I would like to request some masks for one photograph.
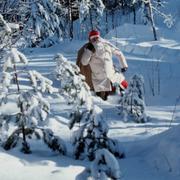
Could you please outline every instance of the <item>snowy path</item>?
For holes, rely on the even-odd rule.
[[[117,97],[110,96],[107,102],[101,101],[100,99],[94,98],[94,101],[104,109],[104,118],[114,125],[111,125],[118,127],[118,122],[120,129],[131,128],[138,128],[143,129],[139,137],[142,137],[141,134],[144,131],[145,138],[152,135],[168,129],[171,125],[172,126],[179,124],[180,122],[177,117],[180,117],[180,104],[179,100],[176,104],[177,99],[180,95],[179,93],[180,85],[180,70],[179,72],[180,66],[180,62],[177,61],[171,62],[155,59],[150,58],[146,56],[130,54],[125,54],[129,65],[129,68],[125,75],[128,80],[132,75],[137,73],[143,75],[145,83],[145,94],[146,98],[145,99],[147,107],[147,115],[151,117],[151,122],[144,125],[139,124],[135,124],[133,127],[132,123],[123,123],[119,121],[117,106],[117,99],[120,97],[116,96]],[[69,53],[65,52],[64,55],[70,60],[75,61],[76,57],[76,53]],[[149,79],[154,80],[154,91],[155,95],[153,97],[151,90]],[[158,93],[158,76],[158,72],[160,77],[160,96]],[[117,59],[114,59],[115,64],[118,65]],[[135,138],[135,134],[132,133],[133,138]],[[172,114],[175,109],[175,115]],[[173,118],[173,122],[171,123],[172,118]],[[175,103],[177,106],[175,108]],[[177,88],[170,88],[175,87]],[[176,118],[172,117],[175,116]]]
[[[175,116],[173,117],[174,106],[176,98],[179,92],[180,86],[179,81],[169,82],[172,86],[176,82],[177,91],[172,92],[174,96],[169,96],[167,87],[170,85],[165,81],[175,79],[179,79],[179,73],[180,63],[172,67],[171,63],[167,62],[160,62],[161,82],[161,90],[162,96],[152,96],[150,91],[148,93],[149,85],[149,74],[154,77],[158,72],[156,68],[158,63],[147,57],[137,56],[130,54],[126,54],[129,64],[129,69],[126,75],[128,78],[135,73],[141,73],[145,78],[145,82],[148,96],[146,97],[147,103],[147,113],[151,120],[145,124],[136,124],[131,122],[125,123],[120,120],[118,115],[117,102],[118,96],[110,96],[107,102],[105,102],[98,98],[94,97],[95,103],[101,107],[104,111],[103,118],[107,120],[110,127],[109,136],[117,139],[121,142],[126,154],[126,158],[119,161],[123,177],[124,180],[172,180],[178,180],[178,177],[173,177],[171,173],[163,173],[158,168],[149,166],[146,160],[145,152],[133,154],[132,148],[142,141],[147,139],[153,135],[158,134],[168,129],[170,125],[174,126],[180,123],[180,102],[179,102],[175,112]],[[13,151],[7,154],[2,149],[0,153],[0,164],[5,164],[4,168],[0,169],[0,177],[5,177],[5,180],[12,180],[7,172],[7,168],[12,166],[13,163],[17,168],[20,174],[24,171],[23,176],[17,174],[13,168],[9,172],[14,179],[17,180],[25,179],[29,180],[29,177],[34,180],[38,179],[39,180],[43,179],[45,180],[54,179],[52,180],[61,179],[74,180],[79,173],[83,171],[84,167],[87,162],[80,161],[76,161],[67,157],[60,157],[49,152],[42,151],[43,147],[42,145],[41,150],[36,150],[32,155],[28,156],[20,154],[13,154]],[[56,48],[34,50],[26,52],[30,60],[28,69],[34,69],[49,77],[49,74],[52,73],[55,67],[55,62],[53,62],[53,58],[56,53],[59,53],[59,47],[54,47]],[[67,114],[70,108],[64,104],[66,103],[59,104],[58,100],[53,100],[51,103],[53,113],[56,115],[55,119],[57,124],[56,129],[63,138],[69,141],[72,135],[67,126]],[[76,54],[70,51],[63,53],[70,60],[74,61]],[[36,168],[39,169],[45,173],[37,172]],[[157,94],[157,84],[155,85],[155,91]],[[171,74],[167,74],[167,66],[168,68],[168,72],[172,72]],[[65,118],[59,118],[59,116],[63,116]],[[155,79],[156,84],[158,79]],[[173,122],[171,123],[172,118],[173,118]],[[139,146],[139,151],[141,150]]]
[[[129,63],[129,69],[126,75],[127,79],[135,73],[139,73],[143,75],[145,79],[146,89],[149,89],[149,84],[148,80],[149,76],[155,75],[151,78],[155,78],[158,72],[157,65],[159,65],[159,69],[161,74],[161,84],[163,85],[162,90],[166,99],[159,96],[153,96],[147,97],[147,102],[152,105],[147,107],[147,114],[151,117],[151,121],[145,124],[125,123],[119,120],[118,111],[116,107],[116,103],[114,99],[119,98],[111,96],[107,102],[94,98],[96,103],[104,110],[104,118],[108,121],[110,128],[108,135],[121,141],[126,151],[129,151],[126,148],[126,143],[130,141],[132,145],[139,141],[160,133],[168,129],[170,125],[172,118],[173,113],[176,94],[172,97],[166,95],[167,91],[163,89],[170,83],[165,81],[178,78],[179,80],[180,76],[179,72],[180,64],[176,64],[179,66],[172,66],[172,64],[168,62],[159,62],[148,57],[138,56],[127,54],[126,56]],[[120,165],[124,179],[127,180],[171,180],[171,174],[164,174],[156,169],[150,168],[143,156],[142,155],[129,157],[127,152],[127,157],[120,161]],[[44,68],[40,67],[41,71],[43,69],[45,74],[48,67],[47,73],[53,70],[55,63],[51,61],[53,56],[44,54],[44,59],[42,55],[39,62],[33,61],[36,62],[35,68],[42,64]],[[178,120],[180,116],[180,106],[178,106],[176,110],[176,118],[171,124],[173,126],[179,124],[180,120]],[[69,53],[65,52],[64,55],[70,60],[74,61],[76,57],[76,53]],[[55,108],[57,113],[63,110],[58,109],[56,104]],[[155,84],[155,89],[155,93],[157,93],[157,84]],[[177,85],[177,89],[180,88],[179,82]],[[168,75],[167,71],[174,72],[169,74]],[[151,92],[146,92],[147,94],[151,94]],[[29,65],[32,65],[31,61]],[[156,83],[157,83],[157,79],[155,79]],[[159,104],[157,98],[159,98]]]

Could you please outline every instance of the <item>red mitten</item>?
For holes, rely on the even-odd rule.
[[[128,82],[125,80],[124,80],[120,83],[120,87],[123,89],[127,89],[128,85]]]

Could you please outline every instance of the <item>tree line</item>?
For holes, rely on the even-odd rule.
[[[144,19],[142,23],[146,24],[149,23],[153,30],[154,35],[154,39],[157,40],[157,38],[153,16],[153,12],[164,3],[159,0],[114,0],[110,1],[106,0],[51,0],[8,0],[6,1],[0,0],[0,13],[6,21],[10,23],[14,23],[18,24],[21,31],[21,40],[23,36],[24,44],[27,46],[34,47],[39,46],[44,47],[48,47],[64,39],[72,39],[76,38],[74,32],[74,25],[78,23],[80,28],[79,29],[80,33],[87,32],[93,29],[97,29],[106,33],[118,25],[115,21],[118,17],[120,20],[123,16],[127,16],[131,14],[132,18],[132,23],[136,24],[138,19],[137,14],[140,10],[142,19]]]

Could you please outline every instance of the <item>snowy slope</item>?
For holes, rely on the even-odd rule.
[[[145,80],[145,99],[147,107],[148,122],[144,124],[137,124],[133,122],[123,122],[119,117],[117,108],[119,95],[110,96],[107,101],[103,101],[99,98],[93,97],[95,103],[103,109],[103,118],[108,122],[109,128],[109,136],[120,141],[126,155],[126,158],[119,160],[120,168],[123,180],[180,180],[180,142],[179,138],[180,126],[180,70],[180,57],[179,14],[179,10],[180,0],[172,0],[170,6],[166,8],[166,12],[173,12],[176,17],[178,23],[171,29],[167,29],[158,19],[158,42],[153,41],[153,36],[150,28],[145,26],[126,24],[113,30],[106,35],[106,38],[119,47],[125,54],[129,65],[129,69],[125,75],[129,80],[132,75],[136,73],[142,74]],[[68,149],[68,156],[62,156],[49,150],[42,142],[33,142],[32,150],[32,154],[28,155],[24,155],[17,149],[6,151],[0,148],[0,179],[3,180],[37,180],[57,180],[61,179],[74,180],[84,180],[80,175],[86,167],[91,164],[87,161],[77,161],[72,158],[72,148],[71,143],[72,133],[67,126],[69,120],[68,117],[71,107],[66,105],[65,99],[52,99],[48,99],[51,105],[51,112],[54,116],[50,117],[49,125],[56,133],[66,141]],[[24,52],[29,59],[29,65],[28,69],[33,69],[37,70],[47,77],[52,78],[52,74],[55,68],[55,62],[52,60],[55,54],[61,53],[71,61],[75,62],[77,51],[85,41],[73,41],[63,43],[47,49],[25,49]],[[0,108],[0,114],[6,113],[10,114],[17,110],[14,105],[12,99],[12,103]],[[151,81],[154,81],[154,95],[153,97]],[[158,75],[160,78],[160,93],[158,90]],[[115,57],[114,62],[118,64]]]
[[[178,137],[180,127],[179,125],[177,126],[172,128],[160,134],[153,136],[149,139],[138,142],[135,143],[137,144],[130,143],[126,144],[127,152],[128,156],[131,158],[135,158],[140,155],[140,159],[148,164],[150,169],[156,169],[156,171],[165,175],[164,179],[179,179],[180,175],[180,168],[179,170],[180,162],[180,158],[179,154],[180,146],[180,141]]]
[[[29,155],[25,155],[16,151],[6,152],[4,150],[0,149],[0,161],[1,165],[0,172],[0,179],[3,180],[26,180],[24,179],[31,180],[29,179],[38,180],[47,180],[54,179],[52,180],[64,179],[71,180],[75,179],[78,174],[83,171],[84,167],[84,165],[82,162],[73,160],[72,158],[62,157],[58,155],[42,149],[40,150],[34,151],[33,154]]]
[[[168,146],[175,147],[175,152],[179,151],[179,145],[175,143],[179,140],[176,138],[178,131],[167,138],[169,133],[166,135],[160,133],[169,129],[170,124],[174,126],[180,123],[180,106],[176,106],[175,115],[172,123],[171,123],[176,95],[170,93],[163,102],[163,94],[157,95],[154,98],[154,102],[148,102],[148,98],[153,98],[153,95],[147,93],[145,98],[147,102],[147,113],[150,118],[149,122],[145,124],[136,124],[131,122],[127,123],[122,122],[119,118],[118,111],[116,107],[118,98],[118,95],[112,96],[109,97],[108,101],[104,102],[100,98],[94,97],[94,102],[104,109],[103,118],[107,120],[110,127],[109,136],[117,139],[121,142],[126,154],[126,158],[119,161],[122,173],[124,179],[131,180],[151,179],[156,180],[167,180],[171,179],[175,180],[179,178],[178,174],[179,158],[178,156],[174,155],[174,151],[164,151],[165,155],[172,156],[169,161],[172,165],[173,171],[169,172],[167,166],[164,167],[160,165],[166,161],[158,154]],[[0,159],[0,163],[5,165],[1,169],[0,177],[10,180],[13,176],[13,179],[28,179],[31,173],[31,177],[41,179],[48,180],[52,178],[55,180],[61,178],[67,178],[68,180],[75,179],[84,169],[88,162],[80,161],[76,161],[71,158],[72,149],[70,144],[72,133],[67,127],[69,107],[62,100],[58,100],[49,99],[52,109],[52,113],[55,114],[55,118],[51,118],[49,125],[60,137],[67,141],[69,157],[64,157],[53,153],[42,144],[34,144],[32,150],[34,154],[28,155],[21,154],[17,149],[8,152],[8,153],[1,149]],[[50,77],[55,67],[55,62],[52,61],[53,56],[57,53],[62,52],[70,60],[74,61],[79,43],[82,44],[84,43],[75,41],[66,46],[66,44],[46,49],[25,50],[30,60],[29,67],[38,70],[48,77]],[[126,54],[129,64],[129,69],[127,73],[127,77],[135,73],[137,68],[142,67],[142,63],[146,66],[154,61],[146,56],[133,55],[135,54],[131,53]],[[6,173],[8,168],[14,166],[18,167],[18,171],[11,168],[10,173]],[[148,68],[141,68],[141,73],[145,75]],[[173,84],[177,82],[175,78],[171,77]],[[7,107],[4,107],[1,112],[7,111]],[[154,158],[157,160],[156,164],[154,164]],[[164,68],[167,68],[167,63],[165,63]],[[172,90],[176,91],[177,86]],[[60,46],[65,47],[60,50]],[[179,69],[179,65],[175,68]],[[174,74],[178,75],[178,71]],[[161,142],[163,138],[163,144]],[[14,174],[12,176],[8,174]]]

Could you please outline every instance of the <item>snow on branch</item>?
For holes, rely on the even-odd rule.
[[[81,124],[78,130],[74,131],[73,136],[72,142],[73,142],[75,150],[74,149],[74,154],[76,159],[84,159],[88,158],[90,160],[94,160],[95,156],[95,152],[99,149],[105,148],[117,157],[119,158],[123,158],[125,156],[124,155],[118,145],[118,142],[112,140],[107,136],[108,132],[108,127],[107,123],[103,120],[102,111],[102,109],[97,106],[94,106],[94,107],[86,122],[82,123]]]
[[[29,8],[27,10],[28,17],[26,21],[26,25],[24,27],[23,31],[23,35],[26,41],[26,45],[33,47],[39,46],[44,47],[48,47],[54,44],[59,42],[62,38],[63,33],[66,33],[65,30],[64,25],[66,17],[67,11],[61,4],[56,1],[52,0],[44,0],[40,1],[33,1],[33,2],[29,4]]]
[[[98,179],[107,178],[109,177],[113,179],[121,179],[121,173],[118,161],[116,159],[112,153],[111,153],[106,149],[100,149],[96,151],[95,158],[91,165],[91,174],[94,179]]]
[[[120,103],[120,107],[121,111],[120,114],[121,114],[124,121],[126,122],[130,120],[132,120],[138,123],[144,123],[148,120],[147,119],[145,108],[144,91],[144,80],[142,76],[141,75],[137,75],[135,74],[131,79],[129,85],[129,87],[127,91],[121,99],[119,103]]]
[[[154,11],[156,13],[161,16],[164,20],[163,23],[164,21],[164,25],[165,23],[167,27],[170,28],[173,26],[174,26],[175,22],[175,21],[174,17],[170,14],[166,14],[162,12],[156,8],[152,6],[152,8]]]
[[[35,127],[38,125],[39,125],[39,121],[45,121],[50,111],[50,104],[44,99],[40,93],[34,94],[33,92],[27,91],[29,92],[25,92],[21,93],[18,99],[18,106],[22,108],[21,109],[26,118],[25,119],[26,123],[25,121],[26,126],[30,128]]]
[[[102,0],[82,0],[80,4],[79,11],[79,13],[80,21],[82,29],[85,28],[86,25],[85,25],[87,22],[87,26],[91,25],[91,29],[99,28],[99,24],[101,20],[101,18],[103,15],[103,14],[105,7]],[[90,21],[92,22],[89,22],[89,16],[91,20]]]
[[[56,62],[57,63],[55,73],[56,71],[56,76],[58,80],[60,80],[61,85],[60,86],[60,93],[63,93],[67,99],[69,104],[73,104],[78,106],[84,104],[86,105],[87,110],[91,110],[93,102],[92,101],[90,89],[88,85],[86,84],[84,76],[80,74],[80,71],[78,66],[68,61],[63,55],[59,54],[57,54],[54,59]]]
[[[11,37],[12,30],[10,26],[8,24],[4,19],[2,15],[0,13],[0,50],[4,49],[3,48],[8,46],[9,44],[10,39],[11,41],[10,35]]]
[[[43,139],[44,141],[48,146],[50,148],[54,151],[56,151],[64,155],[65,155],[67,150],[66,151],[66,147],[63,141],[60,137],[54,135],[53,131],[50,129],[45,129],[41,130],[43,131]]]
[[[4,59],[3,71],[7,71],[9,67],[10,68],[13,69],[14,65],[14,64],[18,63],[22,63],[26,65],[27,63],[28,65],[28,60],[25,55],[20,52],[15,48],[13,48],[4,56],[3,61]]]
[[[79,11],[80,22],[83,22],[85,18],[86,18],[89,13],[90,3],[89,5],[90,0],[89,2],[85,0],[82,0],[80,4]]]
[[[34,134],[36,138],[45,138],[45,134],[42,136],[42,132],[40,133],[37,131],[41,130],[45,133],[45,129],[48,123],[48,119],[50,111],[50,104],[43,96],[47,92],[52,93],[54,89],[52,86],[53,82],[39,73],[35,71],[29,71],[26,69],[20,71],[19,68],[22,68],[19,63],[27,64],[28,61],[25,55],[21,53],[16,49],[12,48],[4,57],[3,73],[2,82],[2,92],[0,97],[1,99],[0,105],[2,105],[2,102],[7,103],[9,99],[7,99],[9,89],[14,92],[15,96],[14,102],[17,108],[17,112],[15,112],[16,121],[14,123],[11,128],[7,128],[8,135],[6,137],[3,132],[0,135],[0,139],[4,141],[3,144],[4,149],[8,150],[15,147],[17,145],[22,145],[21,151],[25,153],[31,153],[30,146],[27,140],[34,138]],[[62,142],[59,137],[54,136],[51,132],[49,135],[51,134],[51,139],[47,140],[47,139],[43,141],[52,149],[64,154],[65,150],[64,145],[62,145],[63,150],[61,150],[61,146]],[[22,82],[20,78],[22,74],[24,79],[31,80],[32,84],[27,87],[27,89],[22,88]],[[10,88],[11,83],[13,78],[15,84],[17,88]],[[4,119],[2,123],[4,127]],[[46,134],[47,135],[49,131]]]
[[[11,33],[11,29],[8,24],[7,22],[6,24],[6,22],[1,14],[0,15],[0,35],[3,35],[1,34],[3,30],[7,33]]]
[[[30,80],[31,80],[33,86],[36,90],[38,89],[38,85],[40,85],[40,89],[42,92],[46,92],[46,91],[50,93],[51,95],[54,91],[54,88],[52,86],[53,82],[39,73],[39,72],[32,70],[33,71],[29,71]]]

